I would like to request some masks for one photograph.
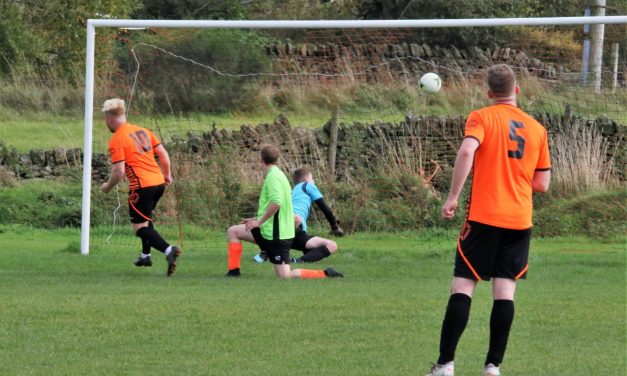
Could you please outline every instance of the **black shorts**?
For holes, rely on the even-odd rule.
[[[297,229],[295,236],[295,237],[291,246],[291,249],[298,250],[299,250],[305,253],[307,252],[306,245],[307,242],[314,237],[299,229]]]
[[[477,280],[484,280],[488,281],[492,278],[522,279],[526,278],[531,232],[531,228],[524,230],[507,229],[488,225],[468,220],[463,227],[458,241],[455,261],[454,276]]]
[[[152,213],[165,190],[165,184],[161,185],[137,189],[129,192],[129,212],[131,223],[137,224],[152,220]]]
[[[289,252],[293,239],[279,240],[267,240],[262,236],[260,228],[256,227],[251,230],[254,239],[260,249],[268,255],[268,260],[273,264],[290,264],[290,257]]]

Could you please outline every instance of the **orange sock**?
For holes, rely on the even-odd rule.
[[[323,270],[316,270],[300,269],[301,280],[302,279],[307,279],[322,278],[326,278],[326,276]]]
[[[241,243],[238,242],[228,243],[228,270],[239,269],[240,267],[242,252],[243,247]]]

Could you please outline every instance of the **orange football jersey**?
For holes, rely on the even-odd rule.
[[[545,171],[551,168],[546,129],[533,118],[517,107],[505,104],[496,104],[470,113],[466,123],[465,136],[476,139],[480,145],[476,151],[474,159],[473,174],[468,219],[489,225],[511,229],[526,229],[532,227],[532,188],[531,184],[535,171]]]
[[[113,164],[125,161],[125,173],[129,182],[129,189],[132,190],[164,184],[165,180],[162,172],[158,164],[155,159],[154,148],[160,144],[159,140],[156,137],[150,130],[132,124],[126,123],[116,130],[109,143],[109,153]]]

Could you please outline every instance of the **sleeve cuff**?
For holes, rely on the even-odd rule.
[[[466,136],[465,135],[464,139],[469,138],[471,138],[475,140],[480,144],[481,144],[481,142],[477,137],[470,135]]]
[[[536,168],[535,171],[550,171],[551,169],[551,167],[547,167],[549,168]]]

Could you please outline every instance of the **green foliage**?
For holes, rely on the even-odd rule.
[[[133,13],[133,19],[226,19],[228,20],[245,18],[245,10],[241,1],[235,0],[154,0],[143,0],[140,8]]]
[[[35,227],[49,229],[63,227],[75,227],[80,225],[81,213],[81,188],[79,184],[69,184],[62,182],[46,181],[45,185],[41,180],[33,179],[33,180],[21,182],[11,187],[0,189],[0,224],[28,224]]]
[[[127,18],[139,4],[139,0],[133,0],[121,2],[114,0],[84,0],[78,1],[62,0],[58,1],[1,1],[0,6],[0,42],[0,72],[7,74],[12,71],[20,73],[30,67],[34,67],[37,73],[44,77],[51,73],[73,81],[78,73],[82,76],[82,64],[85,54],[86,21],[90,18]]]
[[[255,78],[232,76],[242,73],[261,73],[270,71],[270,61],[263,48],[270,39],[261,33],[243,30],[172,31],[170,42],[158,46],[176,55],[185,57],[188,61],[163,54],[155,54],[153,48],[143,45],[137,46],[137,54],[140,60],[142,76],[147,78],[141,83],[138,100],[147,108],[157,113],[180,112],[224,112],[236,109],[246,108],[257,94],[259,87]],[[120,66],[128,68],[128,77],[133,77],[136,67],[130,56],[123,54],[127,51],[125,45],[119,54]],[[139,34],[132,43],[153,43],[155,37],[149,34]],[[185,72],[185,74],[177,74],[172,72]]]
[[[479,1],[449,0],[434,1],[430,0],[402,0],[398,1],[376,0],[363,1],[359,8],[359,15],[365,19],[455,19],[478,18],[531,17],[564,16],[583,16],[583,2],[579,0],[568,0],[547,2],[542,0],[513,1],[507,0],[483,0]],[[483,47],[495,44],[503,44],[515,37],[524,35],[525,31],[520,29],[492,28],[446,28],[442,29],[419,29],[409,37],[433,45],[454,45],[459,48],[477,46]]]
[[[613,191],[590,193],[570,198],[553,200],[549,197],[536,197],[534,220],[534,234],[541,236],[568,236],[573,235],[590,237],[596,239],[604,239],[623,238],[627,232],[627,208],[625,204],[627,200],[627,190],[623,188]]]
[[[247,6],[249,17],[253,19],[270,20],[278,19],[295,20],[346,19],[354,19],[356,15],[359,1],[355,0],[326,1],[314,0],[269,0],[267,1],[252,1]]]

